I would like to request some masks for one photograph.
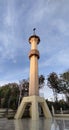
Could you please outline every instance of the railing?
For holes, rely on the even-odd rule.
[[[54,107],[52,105],[52,113],[53,117],[68,117],[69,119],[69,110],[62,110],[62,109],[61,107],[59,111],[58,109],[55,113]]]
[[[0,109],[0,118],[14,118],[14,116],[16,111],[11,109],[6,110],[8,109]]]

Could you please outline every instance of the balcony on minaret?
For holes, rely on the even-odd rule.
[[[40,40],[40,38],[38,36],[34,35],[33,35],[29,38],[29,42],[31,45],[31,51],[33,49],[37,49],[37,44],[39,44]]]

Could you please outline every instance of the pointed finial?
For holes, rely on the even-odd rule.
[[[34,28],[33,31],[33,35],[35,35],[35,32],[36,28]]]

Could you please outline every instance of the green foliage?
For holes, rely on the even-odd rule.
[[[61,73],[61,77],[66,81],[69,81],[69,70],[67,71],[62,74]]]
[[[69,102],[69,70],[63,73],[59,76],[54,72],[50,73],[47,79],[47,83],[48,87],[49,87],[53,90],[54,96],[57,100],[57,95],[58,93],[62,93],[65,94],[68,104]],[[56,95],[56,96],[55,97],[55,95]]]
[[[8,108],[6,109],[10,108],[15,109],[18,107],[18,103],[20,103],[20,102],[22,98],[22,97],[27,96],[28,96],[29,90],[29,80],[27,79],[28,80],[24,79],[20,81],[19,84],[15,83],[11,83],[4,85],[1,87],[0,88],[0,108]],[[43,75],[40,75],[39,78],[39,88],[42,88],[44,84],[44,81],[45,79]]]
[[[62,85],[64,86],[64,90],[66,91],[63,91],[69,93],[69,71],[67,71],[62,74],[60,76],[61,79],[63,84]]]
[[[57,93],[61,92],[60,91],[60,81],[56,73],[55,72],[51,72],[53,73],[50,73],[47,79],[47,83],[48,87],[52,89],[53,91],[54,96],[54,100],[57,101]]]
[[[40,75],[39,78],[39,88],[40,90],[43,86],[44,88],[45,82],[45,77],[42,75]]]
[[[22,80],[21,80],[19,85],[19,89],[21,92],[22,97],[23,96],[28,95],[29,91],[29,80],[24,79]]]
[[[59,113],[61,108],[62,108],[63,111],[69,110],[69,104],[65,101],[63,100],[64,99],[60,100],[56,102],[54,102],[46,100],[46,101],[51,112],[52,112],[52,105],[54,107],[55,113]]]
[[[29,93],[29,79],[26,80],[24,79],[20,81],[19,89],[22,89],[22,96],[28,95]],[[45,77],[42,75],[40,75],[39,78],[39,89],[40,89],[44,86],[45,82]]]
[[[16,105],[17,99],[19,95],[19,88],[17,84],[15,83],[13,83],[9,84],[11,83],[7,84],[1,87],[0,90],[0,107],[3,108],[8,108],[9,107],[14,109],[13,104],[15,104],[15,108],[18,106]],[[14,101],[14,99],[15,99],[15,100]]]
[[[59,80],[57,74],[55,72],[51,72],[53,73],[50,73],[47,79],[48,82],[47,83],[48,86],[56,91],[58,91],[59,84]]]
[[[6,87],[6,92],[5,93],[3,102],[2,106],[3,108],[7,108],[8,106],[8,100],[10,97],[11,92],[10,88],[7,89]]]
[[[47,79],[47,81],[48,87],[52,88],[52,89],[56,91],[54,92],[61,93],[69,93],[69,71],[67,72],[65,72],[58,77],[59,76],[55,73],[54,72],[50,73]]]

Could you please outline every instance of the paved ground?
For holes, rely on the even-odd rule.
[[[1,118],[0,121],[0,130],[69,130],[69,119],[54,119],[50,120],[44,119],[43,118],[38,121],[32,121],[31,119],[27,119],[13,120],[9,120],[5,118]]]

